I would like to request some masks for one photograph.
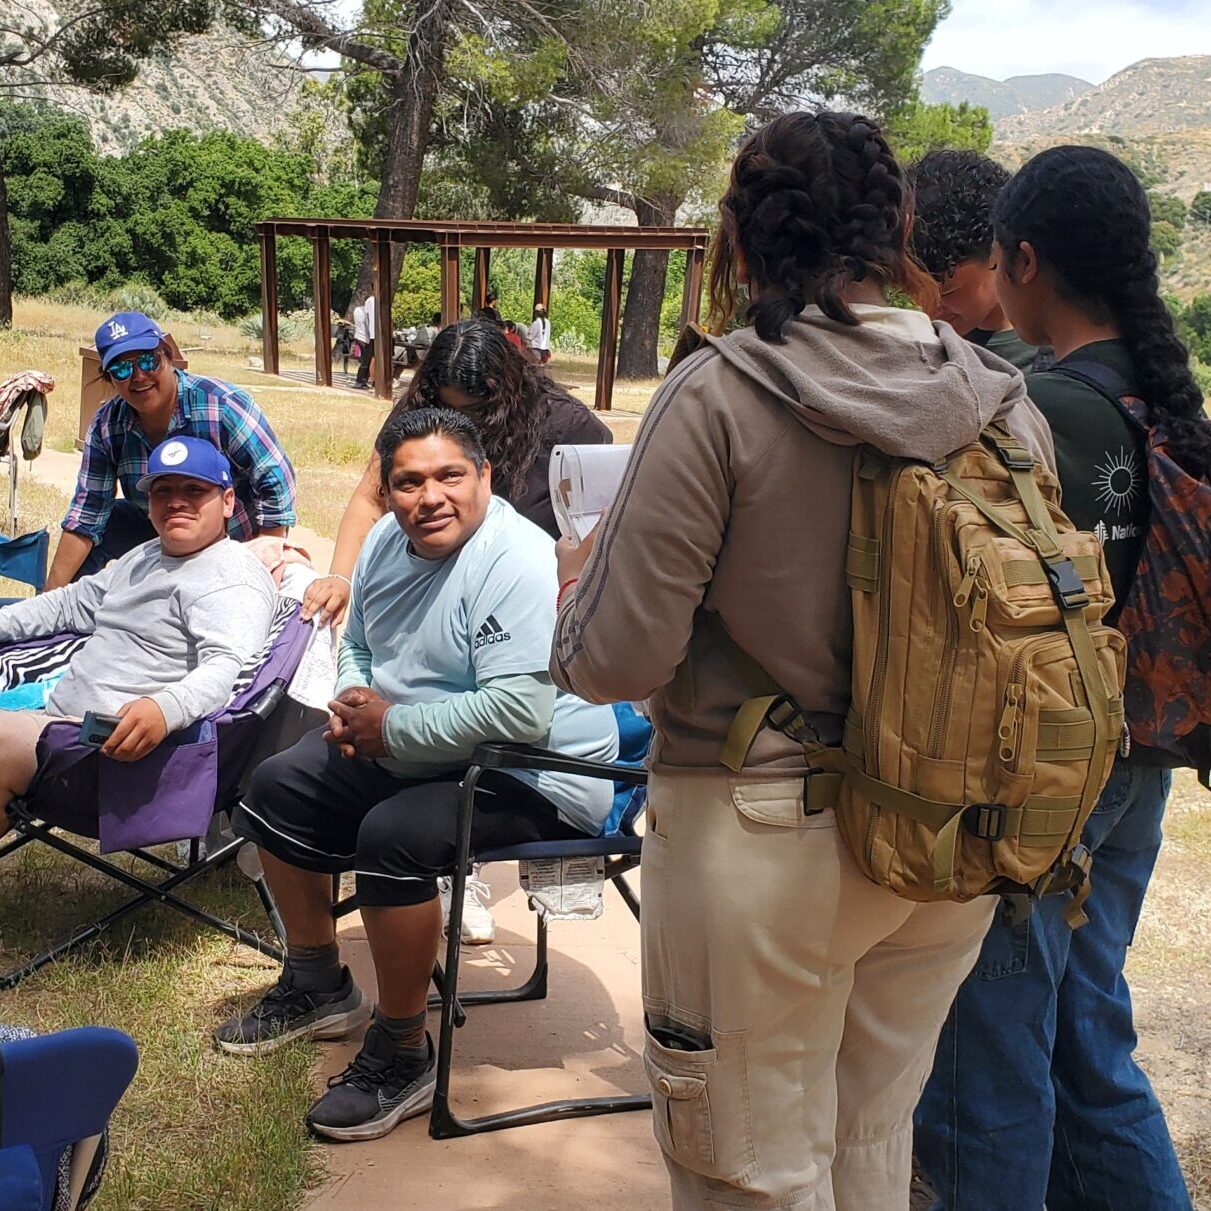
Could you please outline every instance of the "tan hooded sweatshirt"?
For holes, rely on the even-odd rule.
[[[625,477],[574,594],[568,595],[557,621],[550,673],[559,686],[593,702],[650,699],[656,734],[649,764],[658,771],[718,768],[723,742],[739,705],[756,691],[719,635],[718,625],[807,711],[825,743],[837,743],[850,695],[851,613],[844,573],[853,460],[858,444],[868,443],[888,454],[935,462],[972,441],[994,418],[1004,417],[1013,432],[1053,468],[1052,442],[1045,422],[1026,397],[1022,375],[1007,363],[915,311],[857,305],[858,327],[837,324],[812,306],[787,327],[785,345],[764,343],[751,328],[733,333],[678,364],[654,397],[640,427]],[[802,750],[778,733],[765,728],[749,755],[749,767],[803,768]]]

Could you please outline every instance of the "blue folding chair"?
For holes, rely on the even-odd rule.
[[[605,857],[605,873],[638,921],[640,902],[624,876],[640,864],[642,839],[634,830],[646,802],[647,772],[642,766],[651,736],[650,724],[625,704],[615,708],[620,734],[620,759],[617,765],[585,761],[525,745],[490,744],[478,746],[463,782],[458,825],[457,863],[452,875],[451,908],[444,968],[436,972],[441,1013],[435,1095],[428,1128],[433,1138],[451,1138],[556,1120],[651,1108],[649,1096],[624,1095],[559,1101],[461,1120],[451,1108],[450,1087],[454,1030],[464,1024],[462,1005],[544,1000],[547,994],[548,974],[547,924],[543,915],[537,912],[536,963],[532,974],[522,986],[500,992],[476,991],[458,996],[460,937],[465,885],[471,862],[512,862],[569,857]],[[518,769],[541,770],[612,780],[616,788],[614,810],[601,836],[566,841],[536,842],[471,854],[471,832],[476,786],[485,769]]]
[[[101,1027],[87,1027],[0,1044],[0,1206],[9,1211],[51,1211],[55,1204],[61,1161],[66,1149],[73,1148],[70,1170],[71,1208],[76,1207],[109,1120],[139,1066],[136,1043],[122,1031]]]
[[[0,536],[0,577],[31,585],[37,594],[42,591],[46,581],[49,549],[49,534],[46,528],[12,538]],[[22,599],[17,597],[0,597],[0,607]]]

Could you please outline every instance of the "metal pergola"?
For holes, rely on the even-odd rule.
[[[257,224],[262,268],[263,365],[266,373],[279,374],[277,290],[277,240],[279,236],[302,237],[312,240],[315,313],[315,383],[331,387],[333,381],[330,294],[330,241],[337,238],[369,241],[376,269],[376,348],[389,351],[393,348],[391,250],[393,244],[434,244],[441,252],[441,313],[443,327],[459,319],[459,274],[461,249],[474,248],[475,269],[471,303],[472,311],[486,304],[492,248],[530,248],[536,250],[534,301],[549,308],[554,249],[606,250],[607,256],[595,401],[598,411],[611,408],[621,312],[624,253],[628,250],[684,250],[688,256],[681,316],[682,325],[698,321],[708,231],[704,228],[668,228],[538,223],[316,218],[273,218]],[[375,358],[374,391],[379,398],[391,398],[392,358],[389,354]]]

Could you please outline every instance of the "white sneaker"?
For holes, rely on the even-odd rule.
[[[486,945],[495,939],[495,922],[486,902],[490,899],[491,891],[487,884],[473,876],[466,881],[460,935],[461,942],[471,945]],[[443,936],[447,933],[451,907],[452,878],[442,877],[437,880],[442,912]],[[479,867],[475,866],[474,871],[478,874]]]

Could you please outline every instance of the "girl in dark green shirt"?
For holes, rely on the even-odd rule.
[[[1161,842],[1161,822],[1170,786],[1170,771],[1126,756],[1127,744],[1080,838],[1093,855],[1092,889],[1085,906],[1091,920],[1074,933],[1062,918],[1068,895],[1044,898],[1023,922],[999,914],[942,1030],[934,1069],[916,1112],[916,1155],[946,1211],[1005,1211],[1027,1208],[1190,1211],[1191,1203],[1160,1104],[1133,1056],[1136,1039],[1123,967]],[[1065,510],[1077,525],[1100,535],[1120,602],[1131,585],[1149,510],[1142,435],[1103,392],[1062,372],[1093,362],[1125,380],[1171,435],[1170,452],[1193,474],[1204,477],[1211,463],[1211,432],[1187,357],[1159,292],[1146,193],[1127,166],[1103,150],[1060,146],[1036,156],[1000,191],[993,213],[996,292],[1006,318],[1025,342],[1053,346],[1058,361],[1051,369],[1026,375],[1028,393],[1052,426]]]

